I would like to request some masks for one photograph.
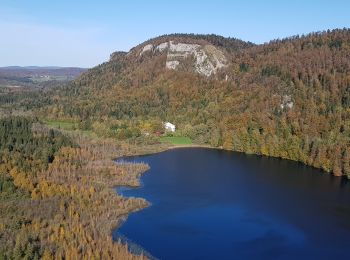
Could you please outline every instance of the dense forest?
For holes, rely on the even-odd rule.
[[[350,176],[350,76],[350,29],[312,33],[304,36],[296,36],[260,45],[246,44],[234,39],[224,39],[216,36],[172,35],[154,38],[154,44],[170,39],[174,41],[213,44],[222,49],[230,60],[229,65],[208,79],[190,71],[168,70],[164,67],[164,54],[150,55],[141,59],[137,53],[143,45],[137,46],[128,53],[115,53],[111,60],[92,69],[85,73],[71,84],[51,91],[51,99],[43,100],[42,108],[37,109],[43,113],[49,112],[50,117],[78,121],[83,129],[98,131],[102,135],[122,139],[134,137],[157,130],[165,120],[178,125],[178,135],[188,136],[196,143],[222,147],[231,150],[284,158],[302,162],[335,174]]]
[[[118,242],[114,243],[110,235],[111,230],[122,221],[127,213],[147,206],[146,201],[142,199],[124,198],[116,194],[111,188],[117,185],[126,185],[133,186],[138,185],[138,175],[145,171],[148,166],[143,164],[115,164],[107,158],[126,152],[122,147],[118,147],[113,141],[94,139],[87,139],[80,135],[73,136],[47,127],[34,118],[12,116],[0,119],[0,259],[100,259],[104,258],[113,259],[125,259],[144,258],[142,254],[138,256],[133,255],[128,251],[128,247]]]

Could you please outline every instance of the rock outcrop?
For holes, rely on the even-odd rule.
[[[150,52],[153,54],[162,53],[166,52],[167,57],[165,65],[166,69],[177,69],[182,62],[191,57],[194,59],[194,68],[197,73],[204,75],[208,77],[214,74],[216,74],[219,69],[227,66],[227,60],[223,52],[214,46],[209,44],[205,45],[196,44],[192,43],[175,43],[172,41],[167,41],[169,42],[164,42],[157,45],[149,44],[142,47],[139,55],[141,56],[145,54]]]

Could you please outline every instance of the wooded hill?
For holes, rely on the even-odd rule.
[[[89,70],[69,85],[52,91],[49,98],[36,105],[42,113],[48,114],[53,118],[62,118],[80,121],[83,129],[104,129],[103,134],[118,138],[126,138],[117,134],[123,129],[130,129],[128,137],[141,136],[143,132],[148,132],[151,124],[159,125],[163,120],[175,123],[180,134],[189,137],[197,143],[209,144],[213,146],[222,146],[226,149],[289,159],[317,167],[337,175],[350,175],[350,29],[343,29],[313,33],[303,36],[296,36],[259,45],[213,35],[208,36],[176,34],[157,37],[137,46],[127,53],[119,52],[112,54],[109,61]],[[212,69],[210,76],[204,76],[195,71],[199,65],[207,69],[210,61],[220,69]],[[203,63],[200,58],[207,59]],[[172,65],[176,69],[168,69]]]

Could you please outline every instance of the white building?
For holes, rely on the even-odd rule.
[[[177,127],[173,124],[169,122],[165,122],[164,125],[165,130],[168,131],[175,132],[176,128]]]

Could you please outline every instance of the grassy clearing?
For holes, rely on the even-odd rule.
[[[192,142],[190,138],[186,137],[160,137],[160,141],[163,143],[170,143],[174,145],[188,145],[192,144]]]
[[[65,121],[61,121],[49,120],[50,121],[45,121],[46,124],[51,127],[59,128],[65,130],[74,130],[78,128],[78,124],[74,122]]]

